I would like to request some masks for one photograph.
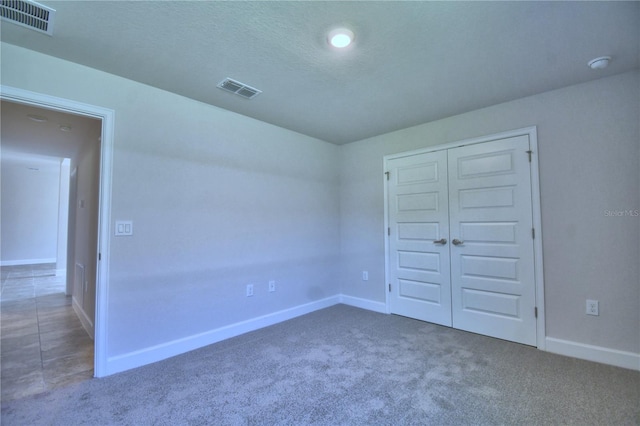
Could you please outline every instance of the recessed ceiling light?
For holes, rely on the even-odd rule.
[[[72,127],[69,125],[60,125],[59,128],[61,131],[68,132],[72,130]]]
[[[352,31],[345,28],[341,28],[330,31],[328,35],[328,40],[331,45],[337,48],[342,49],[348,46],[352,43],[354,38],[354,34]]]
[[[47,117],[39,115],[32,114],[28,114],[27,117],[28,118],[33,121],[36,122],[41,123],[46,122],[48,121]]]
[[[607,67],[611,59],[611,57],[607,56],[602,56],[604,57],[599,57],[592,60],[588,62],[588,66],[593,69],[603,69]]]

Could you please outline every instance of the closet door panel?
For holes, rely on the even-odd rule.
[[[392,313],[449,326],[451,325],[451,296],[448,242],[449,238],[447,176],[447,155],[445,151],[415,155],[391,160],[388,164],[389,179],[388,183],[389,247],[390,309]]]
[[[527,135],[451,149],[448,154],[451,253],[452,314],[454,327],[461,329],[530,345],[536,344],[535,300],[530,169],[528,157],[529,144]]]

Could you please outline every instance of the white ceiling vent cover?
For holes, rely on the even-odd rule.
[[[217,85],[217,87],[229,92],[236,94],[247,99],[251,99],[263,92],[262,91],[230,78],[226,78]]]
[[[51,36],[53,33],[53,20],[56,11],[51,8],[29,0],[0,0],[0,19],[41,32]]]

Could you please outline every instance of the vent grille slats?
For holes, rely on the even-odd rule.
[[[228,78],[226,78],[217,85],[217,87],[224,90],[235,94],[247,99],[251,99],[263,92],[262,91],[235,80]]]
[[[53,19],[55,15],[55,10],[35,2],[27,0],[0,0],[0,19],[41,32],[49,35],[53,35]]]

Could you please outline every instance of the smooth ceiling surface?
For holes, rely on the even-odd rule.
[[[102,120],[10,102],[2,101],[0,105],[0,135],[2,160],[8,159],[29,161],[35,156],[62,158],[75,158],[82,145],[86,143],[99,143],[102,126]],[[45,117],[47,121],[41,122],[33,121],[27,117],[30,115]],[[66,127],[69,131],[61,131],[60,126]]]
[[[57,10],[54,32],[52,38],[3,21],[0,35],[3,41],[132,79],[336,144],[342,144],[534,94],[635,69],[640,67],[640,2],[314,2],[106,1],[63,2],[42,0],[44,4]],[[337,26],[348,26],[356,35],[354,48],[344,52],[331,49],[326,42],[326,33]],[[253,100],[247,100],[215,88],[217,83],[228,76],[264,91]],[[613,56],[612,64],[605,70],[593,71],[586,66],[590,59],[604,55]]]

